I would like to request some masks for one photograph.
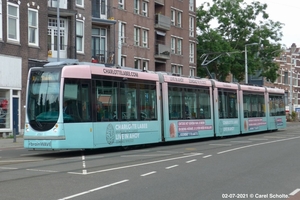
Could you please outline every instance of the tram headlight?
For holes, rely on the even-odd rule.
[[[57,125],[56,123],[53,129],[54,132],[57,132],[58,127],[58,123]]]
[[[29,125],[27,124],[25,124],[25,129],[27,133],[29,130]]]

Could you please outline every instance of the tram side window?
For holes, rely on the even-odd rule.
[[[207,89],[202,89],[198,90],[199,97],[198,98],[198,107],[200,108],[198,112],[199,112],[199,118],[202,119],[210,119],[211,117],[211,108],[210,99],[209,90]]]
[[[137,111],[137,84],[135,83],[126,82],[122,82],[120,86],[120,91],[121,97],[120,95],[121,107],[121,120],[125,121],[130,120],[130,121],[134,121],[138,120]]]
[[[118,85],[117,87],[117,82],[111,81],[96,80],[96,110],[97,112],[96,117],[97,121],[114,121],[118,119],[117,106],[117,91]]]
[[[243,94],[243,104],[244,114],[244,118],[248,118],[252,116],[250,116],[251,112],[251,104],[250,106],[251,95],[249,94]]]
[[[237,95],[235,92],[231,91],[225,91],[222,89],[221,88],[218,95],[219,109],[219,118],[236,118],[238,117],[237,110]]]
[[[154,85],[144,84],[140,84],[140,91],[139,89],[140,95],[140,102],[139,100],[140,107],[139,111],[140,115],[140,120],[156,120],[157,118],[157,109],[156,104],[157,106],[156,90],[156,86]]]
[[[182,119],[183,117],[183,103],[182,92],[182,88],[174,87],[169,87],[169,118],[172,119]]]
[[[284,101],[284,97],[279,95],[270,95],[269,102],[270,117],[271,116],[284,116],[285,114],[285,108]]]
[[[258,109],[259,107],[259,112],[258,117],[265,117],[265,111],[266,113],[265,107],[266,109],[265,104],[265,100],[263,95],[259,95],[258,98],[258,107],[259,105]]]
[[[64,122],[80,122],[91,121],[90,110],[91,107],[89,99],[89,84],[84,81],[80,80],[72,79],[65,79],[64,92],[64,96],[63,101],[64,103],[63,108],[63,112]]]
[[[192,88],[190,89],[186,89],[184,97],[185,105],[185,110],[184,114],[185,114],[184,118],[187,119],[197,119],[199,117],[199,113],[196,111],[201,109],[198,107],[196,95],[197,95],[196,91],[197,90]]]

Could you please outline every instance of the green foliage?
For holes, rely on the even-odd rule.
[[[212,60],[221,54],[223,55],[207,65],[210,72],[215,74],[216,78],[221,81],[225,80],[227,75],[232,74],[239,81],[244,80],[245,70],[245,45],[252,43],[261,43],[258,45],[251,45],[247,46],[248,73],[253,74],[259,70],[261,76],[265,77],[273,83],[278,76],[277,73],[279,66],[272,59],[279,55],[281,50],[281,46],[279,42],[282,36],[281,29],[283,24],[279,22],[275,22],[271,20],[266,12],[267,4],[262,4],[259,2],[254,2],[248,4],[242,0],[213,0],[212,5],[206,2],[197,8],[197,27],[199,31],[197,48],[198,60],[198,76],[204,77],[208,75],[202,64],[203,60],[203,54],[208,55],[207,60]]]

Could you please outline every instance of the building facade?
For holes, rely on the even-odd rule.
[[[28,71],[30,67],[41,66],[47,62],[68,59],[76,59],[80,61],[101,63],[109,65],[116,65],[154,71],[163,71],[186,76],[196,76],[196,47],[197,43],[196,34],[196,4],[195,0],[186,1],[182,0],[121,0],[117,1],[103,0],[45,0],[33,1],[27,0],[23,1],[17,0],[0,0],[0,60],[2,64],[0,68],[0,133],[17,133],[22,132],[25,119],[24,107],[26,102],[25,97]]]

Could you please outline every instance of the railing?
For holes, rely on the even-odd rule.
[[[93,51],[92,52],[92,61],[90,61],[96,63],[109,64],[113,64],[115,63],[114,52],[109,51],[95,50]]]
[[[171,18],[167,16],[160,14],[156,14],[155,19],[155,28],[163,30],[170,30],[171,24]]]
[[[68,2],[67,4],[68,1],[66,0],[60,0],[59,4],[59,8],[66,9],[67,9]],[[57,5],[57,0],[48,0],[48,7],[55,7],[56,9]]]
[[[171,51],[170,47],[167,46],[162,44],[156,44],[155,55],[156,58],[165,59],[170,59],[170,49]]]
[[[155,0],[155,4],[156,3],[163,5],[164,5],[164,0]]]

